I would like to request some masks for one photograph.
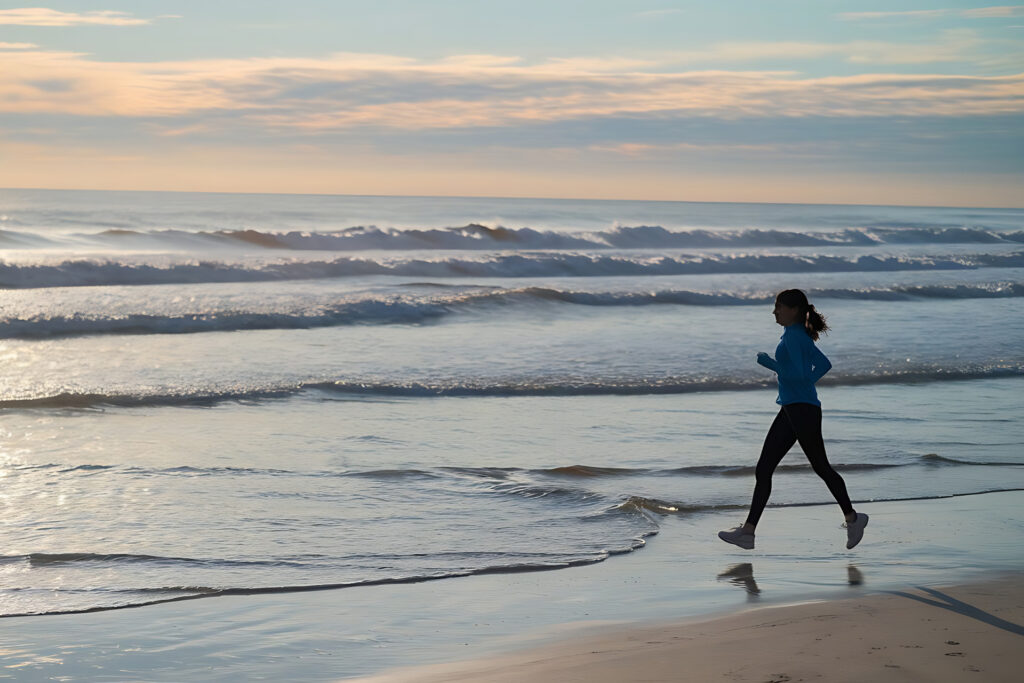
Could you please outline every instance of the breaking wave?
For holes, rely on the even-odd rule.
[[[557,231],[520,228],[493,227],[472,223],[461,227],[441,228],[381,228],[374,226],[359,226],[333,231],[297,231],[281,232],[251,229],[210,231],[109,229],[101,232],[75,235],[77,241],[125,248],[158,246],[200,250],[212,247],[326,251],[399,250],[587,249],[732,248],[899,245],[1024,243],[1024,231],[998,231],[979,226],[875,225],[852,227],[836,231],[799,231],[768,229],[709,230],[705,229],[670,230],[660,226],[617,227],[598,231]],[[33,235],[7,232],[12,243],[32,244]]]
[[[904,256],[866,255],[847,257],[830,255],[732,254],[689,256],[638,256],[549,253],[499,254],[473,258],[455,257],[430,260],[402,258],[386,259],[343,257],[325,261],[287,261],[251,264],[205,261],[160,265],[78,259],[52,264],[17,264],[0,262],[0,288],[22,288],[248,282],[307,280],[375,275],[439,278],[489,277],[500,278],[701,275],[744,273],[808,273],[926,271],[1024,267],[1024,251],[954,256]]]
[[[773,294],[764,292],[729,293],[668,290],[623,292],[566,290],[538,287],[512,289],[488,288],[442,296],[419,298],[389,296],[341,303],[311,311],[280,312],[218,311],[180,315],[128,314],[111,316],[61,315],[0,319],[0,338],[41,338],[117,334],[176,334],[251,330],[302,329],[350,325],[401,324],[421,324],[439,320],[450,315],[471,310],[485,310],[488,306],[528,305],[548,302],[597,307],[623,307],[657,305],[714,306],[765,305],[773,300]],[[922,299],[980,299],[1024,297],[1024,283],[1008,282],[984,285],[943,285],[897,286],[885,288],[851,288],[809,289],[808,293],[817,298],[884,301],[910,301]]]
[[[215,390],[186,391],[171,393],[87,393],[65,392],[53,395],[0,399],[0,409],[85,409],[110,407],[183,406],[207,407],[229,402],[248,402],[286,399],[299,396],[315,399],[324,396],[343,395],[373,397],[488,397],[543,396],[640,395],[759,390],[774,386],[775,382],[769,379],[738,379],[700,376],[650,379],[601,379],[559,380],[531,379],[502,381],[424,382],[363,382],[350,380],[305,382],[291,385]],[[865,372],[831,373],[821,381],[821,385],[850,386],[883,384],[924,383],[1024,376],[1024,364],[1002,363],[994,365],[945,368],[939,367],[880,369]]]

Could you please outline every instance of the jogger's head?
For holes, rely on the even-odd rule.
[[[806,295],[801,289],[789,289],[778,293],[776,297],[774,314],[779,325],[787,326],[796,323],[802,323],[808,335],[816,341],[821,333],[827,333],[829,328],[824,317],[816,311],[814,306],[809,303]]]

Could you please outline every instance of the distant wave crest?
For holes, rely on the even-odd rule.
[[[958,270],[996,267],[1024,267],[1024,252],[954,256],[908,256],[866,255],[847,257],[829,255],[735,254],[688,256],[632,256],[573,253],[533,253],[488,255],[478,258],[456,257],[432,259],[342,257],[326,261],[287,261],[253,264],[205,261],[160,265],[78,259],[52,264],[17,264],[0,262],[0,288],[17,288],[285,281],[290,280],[309,280],[374,275],[437,278],[490,277],[503,278],[556,277],[646,276],[757,273],[874,272]]]
[[[492,227],[471,223],[460,227],[440,228],[381,228],[374,226],[359,226],[329,231],[216,230],[212,231],[110,229],[101,232],[75,235],[77,241],[124,248],[161,246],[183,249],[204,250],[212,247],[281,250],[340,251],[382,250],[609,249],[800,247],[831,246],[869,246],[887,244],[969,244],[1024,243],[1024,231],[997,231],[981,226],[877,225],[852,227],[836,231],[799,231],[755,228],[724,230],[693,229],[670,230],[660,226],[627,226],[595,231],[558,231],[521,228]],[[35,235],[9,232],[5,235],[11,244],[36,244],[41,239]]]

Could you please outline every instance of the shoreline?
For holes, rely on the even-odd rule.
[[[556,572],[598,565],[644,552],[648,544],[655,541],[661,530],[644,537],[639,545],[627,551],[611,553],[606,557],[594,560],[584,560],[549,566],[540,565],[530,566],[492,567],[448,575],[386,578],[337,583],[243,588],[231,587],[157,599],[148,602],[55,611],[0,614],[0,620],[68,616],[140,609],[173,603],[231,597],[251,597],[338,591],[398,585],[415,585],[477,577]],[[935,496],[872,500],[853,500],[858,506],[891,503],[904,503],[942,501],[966,497],[1024,493],[1024,489],[1012,488]],[[772,511],[788,508],[832,508],[834,504],[830,503],[812,503],[770,504],[765,508]],[[743,587],[753,580],[751,569],[751,577],[729,576],[727,572],[718,574],[717,579],[729,579],[736,585]],[[851,577],[847,580],[851,586],[863,584],[863,576],[855,580]],[[846,570],[861,575],[859,570],[852,563]]]
[[[678,622],[630,625],[587,636],[568,637],[552,644],[488,658],[395,670],[352,680],[358,683],[457,683],[461,681],[620,683],[624,681],[749,681],[758,683],[815,680],[857,683],[864,681],[1017,681],[1024,662],[1024,572],[979,582],[936,588],[919,586],[856,597],[760,607],[722,616]]]
[[[707,623],[783,613],[799,601],[816,601],[799,609],[873,601],[912,586],[971,586],[1013,573],[1019,585],[1024,556],[1019,546],[1000,539],[1019,538],[1024,492],[1006,492],[935,500],[864,503],[873,520],[864,541],[853,551],[845,551],[845,537],[835,505],[773,508],[754,552],[722,544],[714,535],[733,521],[733,512],[667,516],[642,550],[594,564],[554,571],[474,575],[447,580],[304,592],[221,596],[99,612],[0,619],[0,668],[20,680],[45,680],[63,677],[76,680],[227,681],[259,679],[329,681],[408,673],[415,666],[418,676],[456,661],[473,667],[509,653],[531,653],[553,642],[667,628],[664,624]],[[1001,618],[1021,624],[1024,618],[1003,614]],[[998,615],[987,602],[979,607]]]
[[[641,543],[628,551],[611,553],[602,559],[576,561],[558,565],[491,567],[450,574],[378,579],[347,583],[212,589],[197,593],[190,593],[155,599],[151,601],[116,605],[87,607],[53,611],[0,613],[0,621],[49,616],[67,616],[152,607],[172,603],[232,597],[252,597],[365,589],[388,586],[416,585],[467,579],[492,575],[551,572],[588,567],[612,561],[618,557],[628,557],[645,551],[647,544],[656,543],[662,529],[644,536]],[[1024,494],[1024,488],[1000,488],[978,492],[940,496],[853,501],[857,506],[924,502],[931,503],[974,497]],[[751,564],[739,562],[729,566],[726,571],[718,574],[717,580],[727,579],[740,588],[746,588],[751,595],[761,595],[759,590],[750,591],[750,585],[756,585]],[[833,509],[834,503],[792,503],[768,505],[766,509],[772,511],[793,508]],[[847,568],[849,586],[859,586],[864,583],[860,570],[852,562]],[[737,558],[745,556],[757,558],[757,554],[746,551],[738,552],[734,549],[713,543],[710,545],[735,553]],[[751,567],[748,575],[729,573],[744,564]]]

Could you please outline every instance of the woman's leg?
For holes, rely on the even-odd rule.
[[[820,406],[804,403],[795,403],[783,407],[802,449],[816,473],[825,483],[848,519],[853,516],[854,512],[843,478],[832,467],[828,461],[821,431],[822,415]]]
[[[784,407],[779,412],[772,424],[765,439],[755,472],[756,482],[749,514],[746,523],[751,529],[756,526],[769,499],[772,487],[772,474],[783,458],[797,440],[797,435],[785,413]]]

